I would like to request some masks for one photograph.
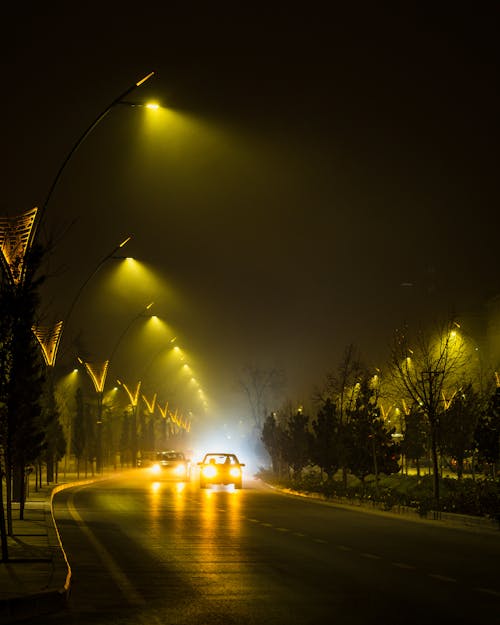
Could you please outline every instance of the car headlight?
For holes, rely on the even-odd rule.
[[[236,467],[232,467],[229,472],[231,477],[238,478],[241,476],[241,472],[240,468]]]
[[[174,473],[179,476],[185,475],[186,471],[186,468],[184,464],[178,464],[174,469]]]
[[[203,467],[202,472],[203,476],[208,478],[212,478],[213,477],[217,474],[217,470],[215,466],[211,465],[210,465]]]
[[[160,473],[161,469],[160,465],[157,463],[156,463],[151,467],[151,471],[153,474],[157,474]]]

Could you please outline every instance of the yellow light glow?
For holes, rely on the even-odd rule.
[[[148,410],[149,414],[153,415],[155,408],[157,394],[155,393],[151,401],[147,401],[149,400],[143,395],[142,394],[142,398]]]
[[[36,337],[42,349],[42,353],[45,361],[48,366],[53,366],[55,362],[56,357],[62,330],[63,322],[61,320],[52,327],[38,327],[34,326],[32,330]]]
[[[129,236],[126,239],[119,244],[119,248],[121,248],[125,246],[131,239],[133,237]]]
[[[211,478],[215,477],[217,471],[216,467],[212,465],[208,465],[208,466],[203,467],[202,472],[204,477]]]
[[[0,217],[0,250],[3,264],[7,266],[11,278],[14,284],[19,284],[22,280],[24,276],[24,263],[26,252],[29,246],[32,237],[33,229],[38,209],[36,207],[16,217]]]
[[[161,468],[159,464],[155,463],[151,468],[151,473],[155,474],[156,475],[160,473],[161,472]]]
[[[139,393],[141,385],[141,382],[139,381],[136,388],[135,392],[133,394],[131,391],[127,386],[127,385],[123,383],[118,380],[118,382],[123,388],[126,392],[128,396],[130,402],[133,408],[137,407],[139,397]]]
[[[160,107],[158,103],[154,102],[149,102],[145,104],[145,107],[151,110],[158,110]]]
[[[84,362],[83,363],[94,385],[96,392],[102,393],[104,388],[107,372],[109,364],[109,360],[107,360],[102,363],[96,364],[92,363]]]
[[[153,71],[149,73],[144,77],[137,82],[136,83],[136,87],[138,87],[140,86],[152,77],[155,73],[154,71]]]

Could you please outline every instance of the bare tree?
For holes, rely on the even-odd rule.
[[[340,430],[344,431],[355,406],[360,382],[364,377],[366,372],[366,368],[363,364],[358,350],[354,344],[349,344],[345,349],[341,360],[336,370],[327,376],[326,395],[334,402],[338,417]],[[348,470],[347,463],[347,450],[346,448],[339,459],[339,463],[342,469],[344,487],[347,487],[347,476]]]
[[[439,482],[438,441],[441,417],[447,406],[447,403],[459,387],[467,365],[467,346],[458,331],[458,324],[452,320],[444,324],[434,332],[419,331],[411,338],[407,332],[397,331],[393,342],[389,365],[394,386],[400,397],[411,404],[418,405],[427,420],[429,428],[434,482],[434,495],[436,506],[439,511]]]
[[[269,369],[262,369],[255,365],[246,365],[243,369],[242,376],[239,380],[239,384],[246,396],[248,401],[254,426],[260,433],[266,416],[272,411],[270,404],[273,399],[275,404],[277,396],[283,389],[285,385],[285,376],[283,371],[275,368]]]

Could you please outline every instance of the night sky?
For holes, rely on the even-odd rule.
[[[147,267],[132,277],[117,279],[118,260],[107,261],[80,294],[61,342],[60,364],[72,368],[75,338],[87,359],[106,359],[129,322],[153,299],[153,311],[168,323],[168,333],[137,345],[141,322],[134,323],[117,352],[111,371],[132,383],[148,372],[150,389],[163,383],[153,373],[157,351],[175,335],[211,402],[212,414],[228,415],[242,398],[236,386],[244,365],[283,368],[288,380],[285,397],[303,402],[337,364],[346,345],[354,342],[372,365],[383,366],[394,330],[406,321],[415,324],[453,312],[467,319],[481,320],[487,300],[498,293],[498,201],[499,21],[492,4],[470,4],[468,13],[451,3],[440,11],[420,3],[395,10],[386,8],[326,10],[311,2],[295,13],[288,3],[210,4],[210,12],[171,3],[144,3],[133,10],[114,3],[62,9],[25,4],[3,15],[1,126],[3,152],[1,213],[10,216],[43,204],[53,179],[71,147],[96,116],[129,86],[153,70],[156,75],[128,98],[136,103],[154,99],[167,108],[154,112],[138,107],[116,106],[94,130],[69,163],[47,207],[39,237],[51,246],[44,269],[47,278],[42,290],[41,324],[64,318],[78,290],[96,266],[125,236],[134,235],[124,250]]]

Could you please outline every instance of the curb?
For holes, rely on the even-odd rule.
[[[61,577],[61,580],[54,579],[54,588],[27,595],[0,600],[0,625],[5,625],[33,617],[49,614],[66,609],[70,595],[72,572],[55,520],[53,509],[53,499],[55,495],[66,489],[77,486],[82,486],[105,480],[110,478],[110,476],[89,479],[55,485],[50,491],[50,495],[44,502],[44,511],[49,547],[52,557],[52,574],[47,585],[51,585],[54,578]]]
[[[313,499],[327,505],[383,516],[394,517],[406,520],[452,527],[459,529],[492,533],[498,535],[500,534],[500,527],[498,522],[492,519],[471,516],[460,514],[441,512],[439,518],[434,518],[434,513],[430,512],[425,516],[421,516],[416,509],[399,507],[389,510],[385,510],[374,505],[352,502],[348,502],[341,500],[327,497],[317,493],[304,492],[276,486],[267,482],[263,482],[268,487],[281,493],[292,497]]]

